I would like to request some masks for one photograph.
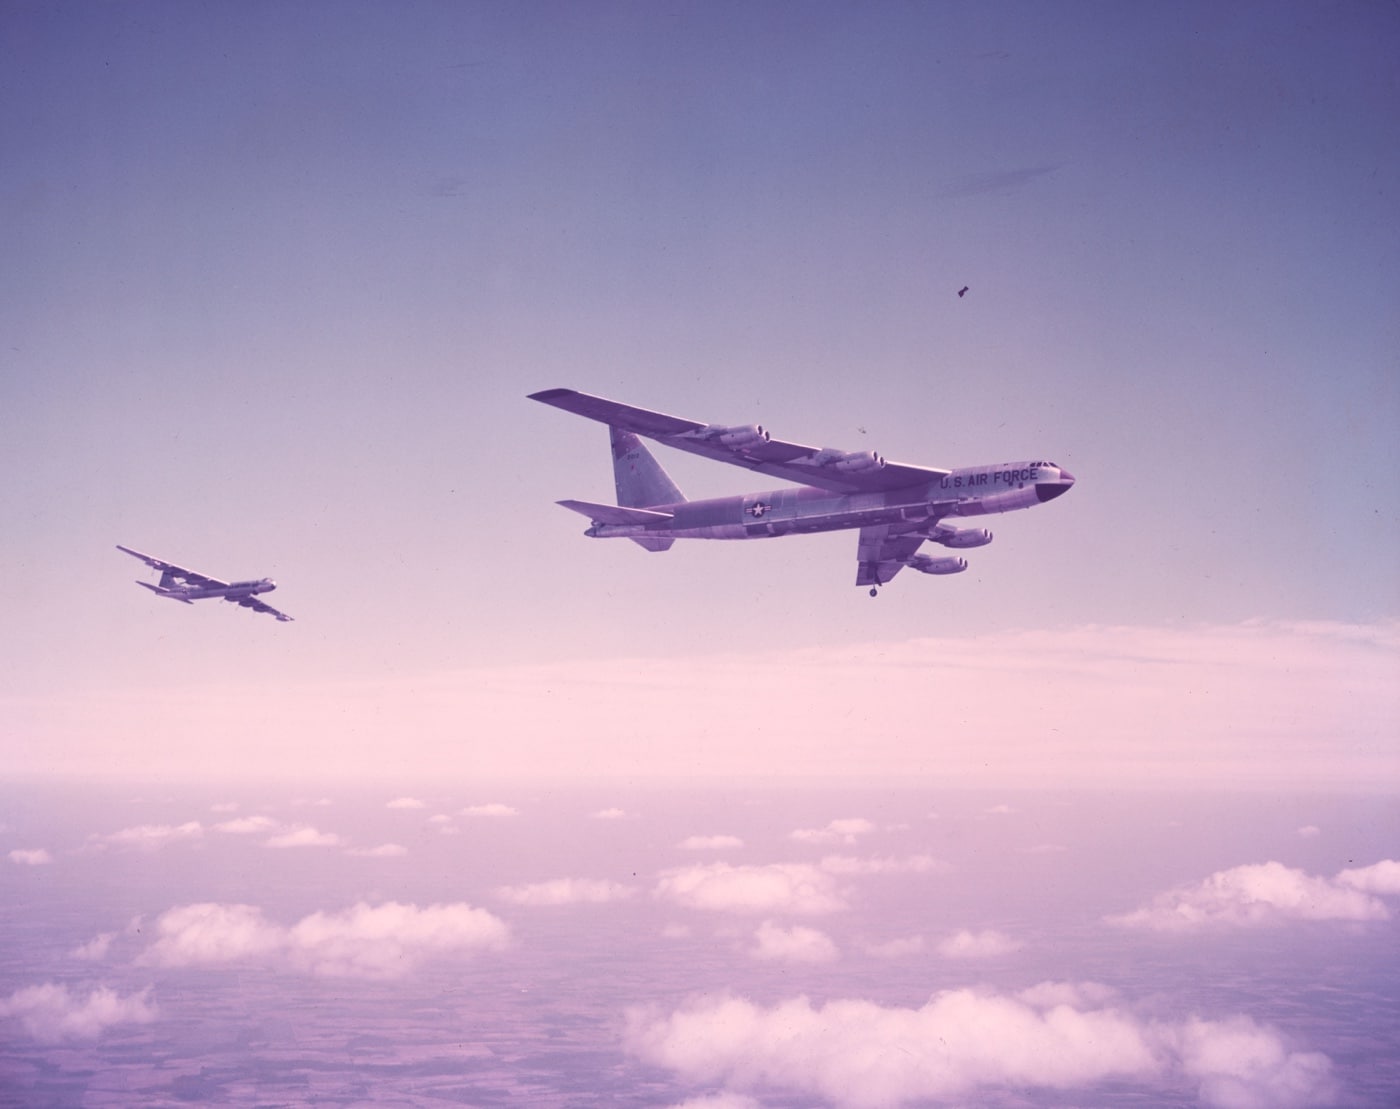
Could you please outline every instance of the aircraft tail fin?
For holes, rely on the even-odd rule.
[[[618,506],[638,508],[681,503],[686,499],[669,475],[634,433],[609,425]],[[632,540],[648,551],[657,552],[668,550],[674,542],[673,538],[633,536]]]
[[[620,428],[609,426],[618,506],[648,508],[655,506],[683,503],[686,499],[677,486],[636,435]]]

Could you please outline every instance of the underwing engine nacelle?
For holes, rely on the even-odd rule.
[[[704,439],[715,441],[723,445],[739,448],[753,447],[769,441],[771,437],[770,433],[760,425],[735,426],[731,427],[710,425],[700,434]]]
[[[946,547],[956,549],[966,549],[983,546],[991,542],[994,536],[989,530],[980,528],[960,529],[941,524],[930,531],[928,539]]]
[[[882,469],[885,465],[885,459],[875,451],[859,452],[847,452],[832,448],[828,448],[817,452],[811,459],[817,465],[843,472],[854,473]]]
[[[937,558],[922,554],[917,554],[910,559],[907,564],[910,568],[926,574],[943,575],[959,573],[967,569],[968,564],[965,559],[956,557],[945,557]]]

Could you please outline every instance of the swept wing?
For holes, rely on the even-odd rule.
[[[870,453],[851,453],[787,442],[769,437],[761,428],[706,424],[643,409],[568,389],[556,388],[530,394],[530,398],[684,451],[796,483],[843,493],[887,491],[922,484],[947,475],[950,471],[885,461]]]
[[[893,533],[889,524],[860,528],[858,543],[858,572],[856,582],[858,586],[876,586],[885,584],[904,568],[927,538],[923,534]]]
[[[163,586],[171,579],[185,582],[185,584],[213,587],[227,587],[230,583],[192,571],[174,564],[117,544],[117,548],[137,558],[153,569],[161,571]]]
[[[292,622],[293,618],[252,596],[245,596],[240,598],[225,598],[227,600],[254,611],[271,615],[281,622]]]

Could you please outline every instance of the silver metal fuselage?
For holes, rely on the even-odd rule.
[[[585,534],[600,538],[630,538],[643,537],[736,540],[890,525],[917,530],[924,521],[954,516],[977,516],[1029,508],[1059,496],[1073,484],[1073,477],[1059,467],[1027,461],[952,470],[942,478],[901,489],[877,492],[839,493],[812,487],[791,487],[744,495],[651,506],[654,511],[671,515],[669,520],[632,524],[594,523]]]
[[[191,603],[195,600],[211,598],[222,598],[235,601],[243,597],[252,596],[273,591],[276,587],[275,582],[266,578],[253,581],[235,582],[220,586],[210,586],[171,584],[152,585],[144,582],[136,582],[161,596]]]

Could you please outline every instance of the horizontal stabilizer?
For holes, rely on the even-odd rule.
[[[555,503],[588,517],[594,522],[608,524],[628,525],[633,524],[639,525],[658,524],[674,518],[673,514],[646,509],[593,503],[575,500],[562,500]]]
[[[136,584],[148,589],[159,596],[180,601],[187,604],[193,604],[192,600],[178,592],[174,591],[137,580]]]

